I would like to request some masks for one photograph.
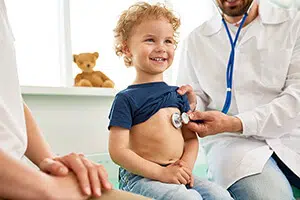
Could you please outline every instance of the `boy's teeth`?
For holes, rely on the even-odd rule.
[[[152,58],[153,60],[158,61],[163,61],[165,59],[161,58]]]

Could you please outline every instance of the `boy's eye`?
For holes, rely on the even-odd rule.
[[[175,42],[173,40],[169,40],[169,39],[165,41],[166,43],[173,44]]]
[[[154,42],[154,39],[150,38],[145,40],[147,42]]]

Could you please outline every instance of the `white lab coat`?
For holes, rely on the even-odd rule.
[[[295,174],[300,177],[300,52],[300,14],[295,10],[286,10],[272,6],[268,1],[261,1],[259,8],[259,15],[247,28],[243,28],[236,49],[235,61],[233,77],[232,102],[229,112],[230,115],[235,115],[240,118],[243,124],[243,134],[225,133],[207,137],[201,139],[201,143],[207,155],[207,160],[209,167],[209,174],[214,181],[227,188],[236,181],[244,177],[261,172],[265,164],[274,151]],[[197,110],[221,110],[225,101],[226,89],[226,81],[225,77],[227,64],[230,52],[230,44],[224,27],[221,21],[221,17],[217,15],[194,30],[183,43],[177,83],[178,85],[191,84],[197,95]]]
[[[19,159],[23,156],[26,149],[27,143],[26,127],[25,122],[22,101],[18,79],[17,72],[15,56],[14,45],[14,40],[8,21],[4,1],[0,0],[0,82],[1,80],[0,87],[0,149],[5,152],[18,159]]]

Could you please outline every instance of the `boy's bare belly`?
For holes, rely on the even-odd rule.
[[[172,124],[171,119],[171,115],[176,112],[181,112],[176,108],[164,108],[159,110],[156,114],[146,121],[140,124],[133,126],[130,132],[130,148],[139,155],[145,159],[160,164],[167,164],[172,163],[179,159],[183,153],[184,145],[184,140],[182,134],[181,129],[176,129]]]

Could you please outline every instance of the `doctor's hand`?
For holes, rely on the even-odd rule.
[[[79,183],[81,189],[85,195],[92,195],[95,197],[101,197],[101,189],[107,190],[112,189],[112,185],[108,182],[108,175],[106,171],[103,166],[92,162],[85,157],[81,154],[72,153],[65,156],[53,158],[54,159],[48,158],[44,159],[39,165],[40,170],[45,172],[57,176],[67,176],[69,171],[72,171],[75,175]]]
[[[199,137],[203,137],[211,135],[213,135],[225,132],[242,132],[242,123],[239,118],[232,116],[230,116],[218,111],[209,111],[201,112],[199,111],[189,112],[189,116],[191,120],[200,120],[204,121],[201,123],[189,122],[186,126],[192,131],[197,132],[197,133]]]
[[[195,92],[193,90],[192,86],[188,85],[184,85],[180,87],[179,87],[178,91],[177,89],[178,94],[182,95],[186,94],[187,95],[191,110],[195,110],[196,108],[197,101]]]

